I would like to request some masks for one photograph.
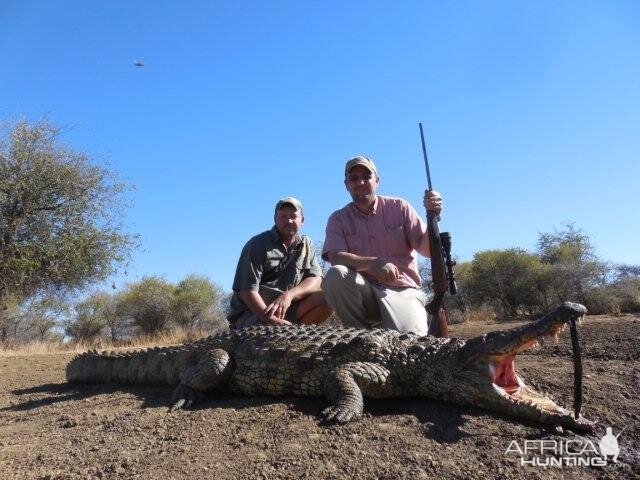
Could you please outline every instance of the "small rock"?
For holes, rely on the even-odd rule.
[[[63,428],[69,428],[74,427],[78,425],[78,422],[76,418],[72,416],[66,415],[65,415],[58,418],[57,421],[60,422],[60,426]]]

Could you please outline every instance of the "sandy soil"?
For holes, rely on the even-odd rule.
[[[588,438],[596,444],[610,425],[615,433],[626,427],[619,439],[621,452],[617,463],[602,467],[543,467],[521,466],[518,454],[504,454],[513,440],[569,440],[579,438],[574,434],[495,415],[485,411],[420,400],[366,401],[364,419],[344,426],[319,426],[316,416],[323,406],[322,399],[216,397],[190,411],[166,413],[170,391],[162,388],[134,388],[118,386],[70,386],[65,383],[64,368],[72,355],[63,354],[0,358],[0,479],[134,478],[195,479],[382,479],[471,478],[475,479],[548,478],[640,478],[640,407],[637,399],[640,383],[640,314],[617,317],[588,317],[582,324],[585,378],[584,415],[601,423],[596,433]],[[557,345],[552,340],[540,349],[518,356],[516,368],[528,383],[550,393],[557,402],[571,408],[573,379],[570,342],[566,333]],[[454,325],[453,336],[467,337],[517,324]]]

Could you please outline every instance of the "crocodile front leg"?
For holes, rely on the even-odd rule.
[[[172,405],[170,410],[184,408],[188,408],[203,400],[204,392],[211,390],[227,381],[231,371],[231,360],[229,355],[224,349],[214,349],[209,351],[203,352],[198,362],[185,368],[180,375],[181,382],[176,388],[173,393],[171,401]]]
[[[361,389],[370,390],[377,390],[383,387],[390,373],[386,368],[378,364],[369,362],[351,362],[336,368],[329,375],[324,384],[324,392],[331,405],[322,411],[322,415],[326,422],[346,423],[362,416],[363,408],[363,398]]]

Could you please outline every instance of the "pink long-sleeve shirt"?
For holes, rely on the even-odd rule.
[[[328,261],[328,252],[345,252],[368,257],[378,257],[394,264],[399,270],[401,274],[399,281],[384,284],[391,287],[408,287],[419,288],[421,284],[416,258],[416,251],[425,256],[429,256],[428,242],[423,238],[426,234],[426,225],[411,206],[403,199],[377,195],[372,213],[366,214],[359,211],[352,202],[343,208],[334,212],[328,219],[322,258]],[[380,281],[369,278],[377,283]]]

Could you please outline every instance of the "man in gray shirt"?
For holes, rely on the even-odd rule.
[[[243,248],[237,267],[233,285],[229,322],[232,328],[240,328],[263,324],[285,326],[293,323],[306,324],[320,323],[329,317],[331,310],[325,301],[321,289],[322,272],[320,268],[313,243],[309,237],[298,235],[304,221],[302,204],[296,198],[286,197],[277,202],[274,217],[275,223],[274,227],[251,238]]]

